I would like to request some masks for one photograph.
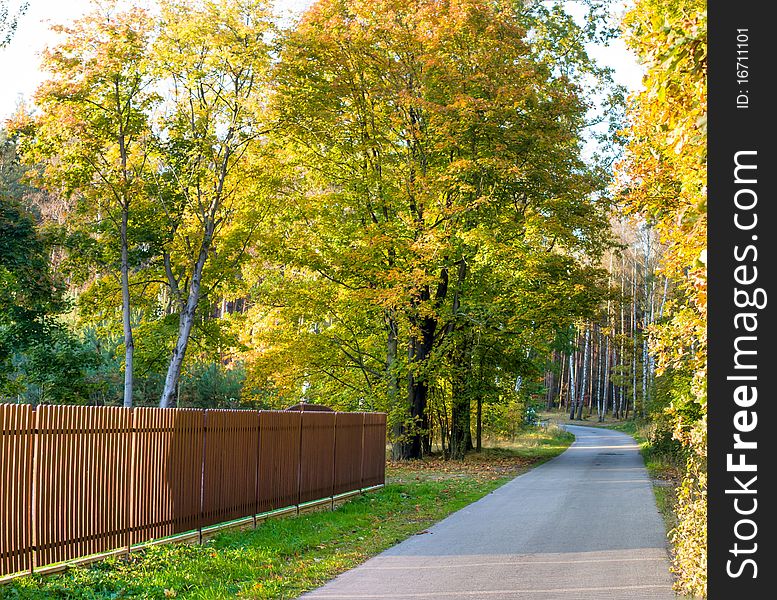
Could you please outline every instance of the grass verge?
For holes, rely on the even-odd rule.
[[[0,587],[0,598],[48,599],[53,598],[90,600],[128,598],[158,599],[175,598],[208,599],[223,598],[290,599],[319,586],[340,573],[429,526],[488,493],[513,477],[559,454],[571,443],[573,436],[554,427],[525,432],[508,444],[469,455],[462,462],[445,461],[434,458],[408,463],[388,463],[386,487],[352,500],[334,510],[268,521],[255,529],[222,533],[202,545],[172,544],[156,546],[127,558],[114,558],[86,567],[74,568],[58,575],[25,577]]]

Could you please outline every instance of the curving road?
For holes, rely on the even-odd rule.
[[[427,534],[414,536],[301,598],[310,599],[405,599],[638,600],[673,600],[663,522],[656,508],[649,478],[636,445],[630,436],[610,430],[579,426],[566,426],[577,437],[573,445],[560,456],[520,476],[480,500],[455,513],[429,529]]]

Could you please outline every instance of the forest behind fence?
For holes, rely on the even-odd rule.
[[[30,405],[0,404],[0,577],[82,557],[115,550],[213,525],[384,484],[385,470],[386,415],[381,413],[173,409],[43,405],[34,410]]]

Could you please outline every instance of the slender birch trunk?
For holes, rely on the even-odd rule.
[[[574,352],[570,352],[569,359],[569,408],[570,412],[569,419],[574,420],[576,406],[575,405],[576,396],[575,391],[575,379],[574,356]]]
[[[637,286],[636,277],[637,273],[636,264],[636,257],[634,257],[632,267],[632,309],[630,329],[632,340],[632,362],[631,366],[632,384],[632,402],[631,407],[636,415],[637,410],[637,326],[636,322],[637,308]],[[629,406],[627,402],[625,418],[628,418],[629,410]]]
[[[125,362],[123,400],[123,406],[129,409],[133,404],[134,372],[134,340],[131,319],[131,309],[129,283],[129,248],[128,231],[130,207],[129,187],[130,183],[129,158],[128,154],[127,141],[125,137],[125,117],[123,113],[124,109],[117,83],[115,96],[116,108],[120,121],[117,139],[121,164],[121,223],[120,227],[121,261],[120,270],[122,302],[122,319],[125,350]]]
[[[614,416],[619,419],[623,417],[623,404],[625,396],[625,386],[622,384],[625,377],[625,292],[625,256],[621,254],[621,274],[620,307],[620,339],[618,357],[618,362],[621,372],[621,383],[618,390],[618,404]]]
[[[579,399],[577,407],[577,420],[582,420],[582,413],[585,400],[585,395],[587,387],[588,367],[588,357],[590,337],[590,328],[586,327],[584,339],[584,347],[582,357],[582,371],[580,388]]]
[[[609,397],[610,353],[610,338],[613,331],[611,308],[611,301],[609,295],[606,306],[606,328],[604,332],[605,351],[604,368],[604,380],[603,410],[600,416],[600,422],[604,422],[607,412]],[[614,255],[610,252],[608,284],[608,290],[610,290],[612,283],[612,275]]]
[[[600,423],[603,419],[603,393],[602,395],[603,388],[602,384],[603,372],[602,356],[603,336],[601,328],[598,328],[597,335],[597,368],[596,387],[597,409],[597,419]]]
[[[134,341],[131,320],[131,312],[129,284],[128,233],[128,204],[126,200],[122,209],[121,232],[121,280],[123,333],[125,349],[125,366],[124,373],[123,406],[129,409],[133,404],[134,368]]]
[[[564,360],[563,353],[559,353],[559,361],[560,365],[558,383],[557,389],[558,397],[558,407],[561,408],[564,406],[564,396],[563,398],[565,375],[566,377],[566,361]]]
[[[642,333],[642,417],[645,417],[649,400],[649,391],[650,387],[649,372],[649,352],[647,331],[652,321],[652,307],[653,303],[652,278],[650,271],[650,256],[651,252],[650,233],[649,228],[647,231],[644,257],[645,261],[643,275],[644,280],[643,283],[644,301]]]
[[[178,337],[169,365],[159,406],[163,408],[169,408],[177,405],[177,392],[182,366],[193,326],[200,297],[203,269],[211,246],[214,227],[212,221],[207,224],[194,269],[185,305],[179,317]]]
[[[610,388],[611,386],[610,378],[611,358],[612,350],[610,346],[611,342],[611,332],[608,324],[608,330],[605,329],[603,341],[604,345],[603,354],[604,359],[603,370],[603,412],[602,419],[605,419],[609,410],[611,398]]]

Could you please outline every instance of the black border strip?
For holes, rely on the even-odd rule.
[[[709,1],[708,214],[709,220],[708,279],[708,449],[708,587],[710,600],[774,598],[776,568],[772,566],[775,538],[772,514],[776,506],[771,475],[776,449],[773,444],[775,394],[771,374],[775,368],[773,347],[777,343],[773,316],[776,303],[773,268],[776,257],[773,205],[777,200],[773,184],[777,173],[773,138],[775,101],[767,89],[775,75],[774,24],[767,14],[770,2]],[[757,443],[757,448],[735,448],[737,433],[742,441]],[[751,169],[734,170],[738,164],[758,167]],[[755,315],[754,319],[736,317],[744,312]],[[745,319],[750,326],[758,325],[752,332],[745,329]],[[737,349],[757,352],[737,355]]]

